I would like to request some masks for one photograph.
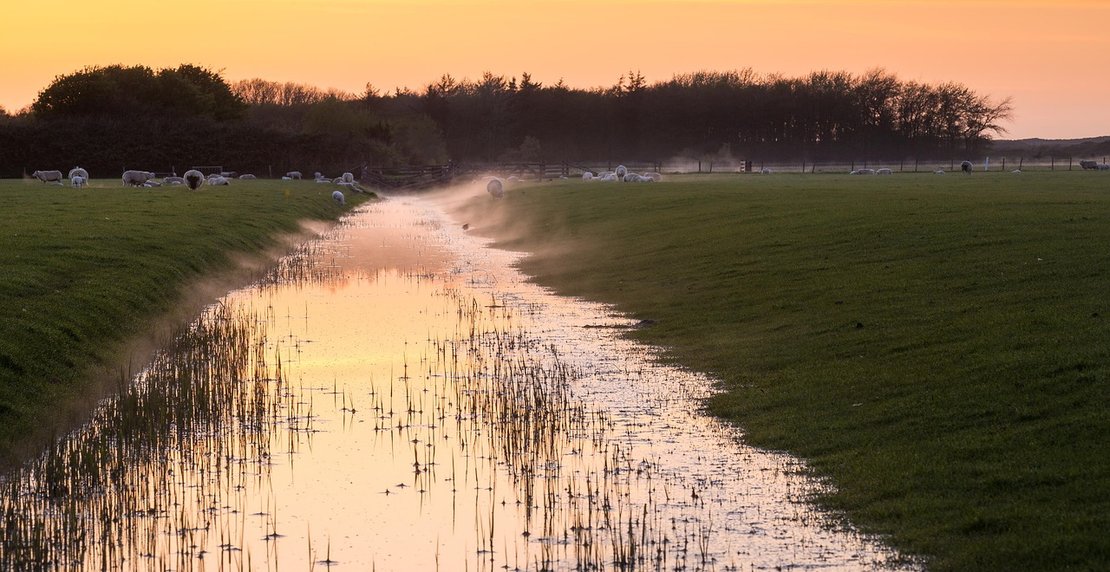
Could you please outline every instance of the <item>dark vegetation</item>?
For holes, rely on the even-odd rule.
[[[813,161],[849,159],[954,158],[980,155],[1011,111],[1008,99],[998,103],[955,82],[933,85],[904,81],[880,69],[863,75],[825,71],[798,78],[757,74],[749,69],[730,72],[700,72],[650,84],[639,73],[630,73],[612,86],[585,90],[540,83],[526,73],[518,79],[488,73],[475,82],[445,76],[417,91],[402,88],[385,95],[369,85],[358,95],[257,79],[228,84],[216,72],[190,65],[156,71],[145,67],[93,67],[55,78],[26,112],[0,118],[0,177],[13,177],[38,169],[67,169],[78,164],[97,174],[114,174],[128,168],[162,171],[198,164],[219,164],[265,176],[292,170],[351,171],[364,164],[386,166],[454,162],[630,160],[661,161],[673,157]]]
[[[932,570],[1110,570],[1110,367],[1110,302],[1105,294],[1110,261],[1100,246],[1110,241],[1110,198],[1103,173],[871,177],[746,176],[723,179],[692,177],[644,186],[571,182],[510,192],[502,202],[480,197],[465,218],[475,230],[499,235],[502,246],[535,253],[523,262],[524,270],[561,292],[607,302],[655,325],[634,331],[633,337],[666,347],[673,360],[720,377],[726,391],[710,403],[713,412],[741,423],[751,443],[800,455],[839,489],[824,501],[867,530],[888,534],[897,547],[925,558]]]

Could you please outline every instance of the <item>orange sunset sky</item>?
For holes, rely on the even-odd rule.
[[[1110,75],[1106,69],[1110,45],[1110,0],[836,1],[792,0],[549,0],[545,1],[375,0],[2,0],[3,32],[0,36],[0,106],[14,112],[29,104],[54,77],[89,65],[140,64],[157,68],[192,63],[222,71],[228,81],[256,77],[361,93],[368,82],[386,92],[404,86],[418,90],[444,73],[477,79],[484,70],[514,77],[525,71],[546,85],[562,79],[573,87],[609,86],[630,70],[639,70],[651,83],[679,73],[752,67],[756,72],[796,76],[823,69],[863,72],[881,66],[903,79],[930,82],[957,81],[997,99],[1012,97],[1015,111],[1006,138],[1065,138],[1110,135]]]

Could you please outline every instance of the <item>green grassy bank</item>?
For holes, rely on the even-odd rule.
[[[846,513],[861,529],[887,534],[893,544],[937,570],[1110,570],[1110,243],[1110,175],[1077,173],[865,176],[792,175],[676,178],[654,185],[620,185],[574,181],[515,189],[503,201],[472,200],[459,213],[477,231],[498,237],[500,246],[536,253],[523,263],[524,270],[561,292],[607,302],[654,324],[630,335],[667,348],[674,361],[719,376],[726,391],[710,403],[713,412],[739,423],[755,445],[797,453],[838,488],[821,502]]]
[[[233,269],[236,255],[259,253],[278,246],[280,237],[299,231],[298,220],[333,220],[366,197],[348,195],[348,206],[340,207],[329,198],[334,187],[305,182],[235,181],[230,187],[208,188],[193,192],[181,188],[123,189],[118,181],[93,181],[92,188],[76,189],[20,180],[0,180],[0,466],[14,459],[29,439],[39,441],[89,389],[87,377],[92,369],[117,367],[121,345],[180,302],[186,286],[214,273]]]

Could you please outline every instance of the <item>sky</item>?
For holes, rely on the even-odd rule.
[[[826,0],[158,0],[0,0],[0,105],[11,113],[29,105],[54,78],[91,66],[119,64],[163,68],[188,63],[219,70],[228,81],[258,77],[362,93],[368,82],[386,93],[403,86],[419,90],[444,74],[475,80],[487,71],[511,77],[527,72],[538,82],[585,88],[612,85],[631,70],[642,73],[649,82],[664,81],[677,74],[750,68],[759,73],[803,76],[822,69],[858,73],[881,67],[902,79],[934,83],[956,81],[997,100],[1012,97],[1014,114],[1004,138],[1073,138],[1110,135],[1110,75],[1104,70],[1110,49],[1110,0],[972,0],[962,1]]]

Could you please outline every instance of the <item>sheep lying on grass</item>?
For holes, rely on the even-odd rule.
[[[893,173],[891,169],[887,168],[881,168],[876,171],[877,176],[878,175],[892,175]]]
[[[70,177],[71,185],[75,188],[81,188],[87,184],[87,178],[80,175],[75,175]]]
[[[32,177],[37,179],[44,183],[51,182],[55,182],[61,185],[62,179],[62,172],[56,170],[41,171],[37,170],[32,173]]]
[[[124,186],[142,186],[147,181],[154,178],[156,176],[153,172],[133,170],[127,170],[122,175],[122,179]]]
[[[220,175],[209,177],[207,183],[211,186],[230,186],[230,179]]]
[[[75,176],[79,176],[83,178],[87,182],[89,178],[88,172],[84,168],[76,167],[70,170],[68,174],[68,178],[72,180]]]
[[[163,178],[163,183],[167,185],[178,185],[185,184],[185,180],[183,177],[171,176]]]
[[[160,183],[154,180],[148,180],[144,182],[142,186],[145,188],[150,188],[161,187],[163,183]]]
[[[504,189],[504,185],[500,179],[494,177],[488,181],[486,188],[487,192],[495,199],[499,199],[503,198],[505,193]]]
[[[256,175],[250,174],[244,174],[237,177],[241,180],[252,180],[257,179]]]
[[[187,187],[191,190],[196,190],[205,183],[205,177],[199,170],[189,170],[184,174],[183,179]]]

